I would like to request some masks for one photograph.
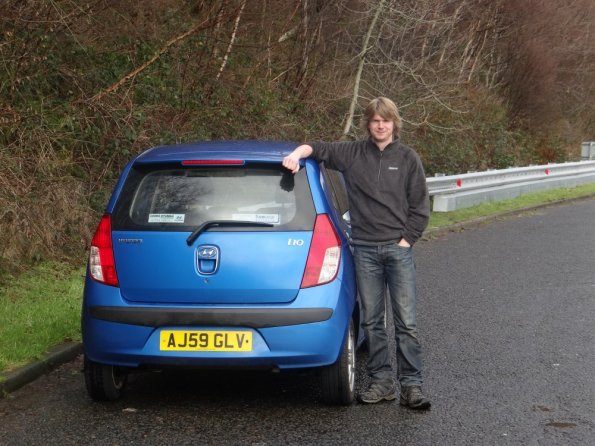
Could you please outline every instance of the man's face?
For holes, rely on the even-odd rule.
[[[388,120],[384,118],[378,114],[375,114],[369,122],[368,129],[372,138],[376,144],[385,144],[389,143],[393,141],[393,135],[394,123],[392,120]]]

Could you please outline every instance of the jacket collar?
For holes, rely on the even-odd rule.
[[[393,141],[387,145],[384,149],[385,150],[380,150],[379,146],[372,140],[371,136],[370,136],[367,141],[368,141],[369,145],[377,151],[380,152],[385,152],[388,150],[396,150],[398,147],[400,143],[400,139],[398,137],[394,137]]]

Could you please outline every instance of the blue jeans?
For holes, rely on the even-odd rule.
[[[422,385],[422,353],[417,331],[416,318],[416,276],[412,248],[403,248],[394,243],[387,245],[373,246],[355,245],[354,256],[358,289],[364,313],[362,327],[368,341],[369,352],[367,364],[368,373],[372,380],[384,386],[393,385],[393,373],[390,360],[387,331],[385,327],[385,290],[388,285],[395,330],[397,366],[397,378],[401,386]]]

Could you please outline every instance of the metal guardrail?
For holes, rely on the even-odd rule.
[[[565,163],[523,167],[447,176],[442,176],[427,178],[427,183],[430,195],[433,201],[433,210],[437,212],[446,212],[487,202],[513,198],[524,194],[552,188],[572,187],[582,184],[595,182],[595,161],[581,161]]]

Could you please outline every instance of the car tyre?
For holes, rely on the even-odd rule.
[[[347,335],[338,360],[333,364],[323,369],[321,375],[321,389],[322,399],[326,404],[341,405],[349,405],[353,402],[355,395],[356,355],[356,345],[355,332],[353,320],[351,320],[349,326]]]
[[[97,363],[85,357],[84,362],[84,374],[87,391],[91,398],[97,401],[113,401],[117,400],[121,397],[127,383],[127,372],[121,367],[110,365]]]

